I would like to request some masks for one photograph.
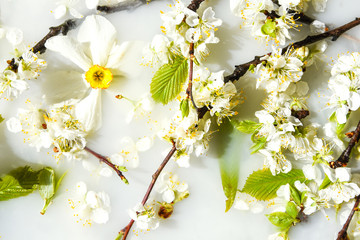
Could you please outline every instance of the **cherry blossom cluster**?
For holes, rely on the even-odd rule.
[[[344,55],[339,58],[334,65],[331,70],[331,77],[328,84],[329,88],[332,92],[330,99],[329,105],[335,109],[334,114],[337,123],[342,124],[346,123],[348,118],[351,111],[356,111],[360,106],[360,52],[355,52],[353,53]]]
[[[66,105],[54,105],[47,109],[43,109],[32,106],[28,109],[19,109],[16,118],[14,116],[7,121],[8,130],[15,133],[21,132],[26,135],[25,139],[29,144],[30,146],[35,147],[39,152],[41,148],[47,149],[53,146],[54,148],[54,152],[64,156],[69,160],[83,157],[83,150],[86,144],[85,138],[87,134],[83,127],[82,123],[77,120],[74,116],[74,107]]]
[[[304,12],[308,9],[308,5],[309,0],[282,0],[278,1],[266,0],[230,0],[230,6],[231,10],[235,16],[241,17],[244,21],[244,25],[251,27],[251,34],[261,39],[274,40],[276,44],[284,45],[286,41],[292,39],[290,31],[292,28],[296,29],[300,25],[295,22],[300,19],[294,15],[300,12]],[[327,0],[312,0],[312,4],[315,11],[322,12],[325,10]],[[325,31],[325,25],[319,21],[315,20],[310,27],[313,32]]]

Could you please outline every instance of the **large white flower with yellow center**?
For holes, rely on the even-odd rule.
[[[101,16],[97,15],[93,15],[87,17],[80,27],[76,40],[68,36],[56,36],[48,40],[45,45],[48,49],[59,53],[82,69],[81,75],[75,72],[70,72],[62,77],[60,72],[56,77],[56,82],[52,82],[52,89],[50,98],[60,101],[70,100],[71,101],[78,101],[75,105],[75,112],[76,118],[82,122],[86,131],[97,130],[101,124],[101,93],[103,89],[115,90],[116,80],[125,73],[119,69],[128,69],[123,66],[125,61],[124,57],[125,53],[130,47],[130,43],[124,43],[119,45],[116,40],[116,31],[114,27],[108,20]]]

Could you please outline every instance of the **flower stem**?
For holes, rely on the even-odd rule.
[[[308,36],[303,40],[290,44],[282,49],[282,54],[292,48],[296,49],[307,45],[312,44],[330,37],[332,37],[331,41],[336,41],[343,33],[359,25],[360,23],[360,18],[356,18],[356,19],[350,22],[335,29],[316,35]],[[246,73],[251,65],[255,66],[261,63],[263,60],[259,60],[264,56],[272,54],[270,53],[261,56],[257,56],[252,60],[246,63],[240,65],[236,65],[233,73],[225,77],[224,80],[225,82],[232,81],[236,81]]]
[[[100,160],[100,162],[102,162],[106,164],[113,169],[124,183],[129,184],[128,180],[126,178],[123,174],[117,167],[117,166],[109,161],[109,158],[102,155],[98,153],[87,147],[85,147],[84,150],[88,152]]]
[[[352,150],[360,138],[360,120],[351,138],[347,147],[342,153],[339,158],[335,161],[329,162],[329,166],[334,169],[338,167],[346,167],[350,159],[350,155]]]
[[[172,148],[165,158],[156,171],[152,176],[152,179],[145,194],[141,203],[144,206],[146,203],[158,178],[160,174],[171,158],[176,151],[177,150],[175,144],[175,142],[172,142],[173,145]],[[134,222],[134,220],[132,219],[127,226],[120,231],[119,235],[123,234],[122,240],[125,240],[127,237],[132,226]]]
[[[349,215],[348,218],[340,231],[339,231],[338,235],[337,240],[344,240],[349,239],[347,233],[348,228],[353,217],[355,213],[355,211],[358,211],[358,206],[360,202],[360,196],[359,194],[356,198],[356,201],[352,210]]]

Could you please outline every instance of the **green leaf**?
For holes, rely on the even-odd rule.
[[[155,74],[150,85],[150,91],[154,100],[161,103],[166,104],[170,101],[174,99],[180,92],[182,86],[186,80],[188,73],[188,59],[180,55],[176,55],[172,63],[166,64],[161,67]]]
[[[24,166],[26,167],[21,167],[14,170],[0,179],[0,201],[3,201],[19,197],[25,196],[33,192],[38,186],[38,172],[33,171],[29,166]]]
[[[251,64],[248,70],[249,71],[253,73],[254,73],[255,65],[253,64]]]
[[[183,99],[180,104],[180,109],[182,113],[182,116],[183,118],[188,116],[189,114],[189,99],[187,98],[185,99]]]
[[[251,149],[252,149],[251,155],[252,154],[253,154],[259,151],[259,150],[264,148],[266,144],[267,140],[267,138],[266,137],[262,137],[258,138],[253,137],[254,135],[252,137],[252,139],[254,143],[250,148]],[[256,134],[255,132],[254,134]]]
[[[286,208],[286,213],[290,214],[288,215],[290,216],[294,219],[296,218],[298,214],[298,210],[296,206],[293,202],[288,202]]]
[[[274,38],[276,37],[276,32],[275,34],[276,26],[276,22],[271,19],[267,19],[265,22],[265,24],[261,27],[261,31],[264,35],[268,35]]]
[[[238,146],[242,144],[242,136],[232,127],[228,121],[227,121],[222,124],[227,124],[230,130],[229,137],[227,141],[228,145],[224,146],[224,151],[221,155],[219,159],[219,163],[222,182],[223,189],[224,193],[227,198],[226,203],[226,207],[225,212],[227,212],[232,206],[234,202],[237,191],[238,186],[239,172],[239,163]]]
[[[323,181],[320,186],[318,190],[320,191],[321,190],[326,188],[332,183],[328,176],[327,177],[326,173]]]
[[[0,123],[4,121],[5,120],[0,113]]]
[[[231,122],[235,128],[241,132],[248,134],[254,134],[262,125],[261,123],[257,123],[253,121],[248,120],[240,121],[240,122],[236,120],[231,120]]]
[[[302,201],[301,202],[301,197],[299,191],[294,187],[290,185],[290,194],[292,199],[294,200],[297,205],[301,205]]]
[[[285,231],[289,229],[292,225],[294,221],[294,220],[288,213],[282,212],[275,212],[268,215],[267,216],[270,222],[274,225],[278,227],[280,231]]]
[[[44,205],[42,211],[41,209],[41,214],[45,214],[46,211],[49,205],[51,204],[54,197],[62,181],[66,174],[66,172],[58,179],[55,178],[55,173],[53,169],[49,167],[46,167],[41,170],[40,169],[39,180],[39,191],[40,195],[44,200]]]
[[[299,180],[300,182],[304,182],[306,179],[302,171],[298,169],[294,169],[287,173],[280,173],[277,175],[273,176],[269,169],[259,170],[254,172],[247,178],[246,182],[242,191],[254,197],[259,200],[268,200],[276,197],[276,192],[279,188],[279,187],[288,183],[291,185],[293,185],[295,181]]]
[[[48,167],[46,167],[40,171],[39,178],[39,191],[40,195],[44,200],[44,205],[42,211],[41,209],[41,214],[45,214],[46,211],[48,207],[51,204],[52,200],[53,195],[54,197],[56,187],[55,178],[55,174],[53,169]]]

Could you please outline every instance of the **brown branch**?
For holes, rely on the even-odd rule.
[[[291,110],[291,115],[299,119],[300,120],[306,117],[310,114],[309,110],[305,110],[303,109],[301,110]]]
[[[331,41],[336,41],[343,33],[359,25],[360,23],[360,18],[356,18],[356,19],[344,25],[330,31],[316,35],[306,37],[304,40],[300,41],[290,44],[282,49],[282,53],[284,53],[290,49],[292,48],[296,49],[304,46],[312,44],[330,37],[332,37]],[[233,73],[225,77],[224,80],[225,82],[232,81],[236,81],[246,73],[251,65],[255,66],[263,62],[259,59],[262,57],[256,56],[254,59],[246,63],[240,65],[236,65]],[[268,53],[263,56],[269,55],[272,53]]]
[[[198,107],[197,107],[193,97],[192,88],[193,75],[193,71],[194,53],[194,43],[190,43],[190,48],[189,52],[190,56],[189,63],[189,78],[188,87],[186,91],[187,97],[188,100],[190,98],[193,105],[196,110],[198,111]]]
[[[100,162],[102,162],[106,164],[113,169],[124,183],[129,184],[129,183],[125,176],[123,175],[122,171],[120,171],[116,165],[112,163],[111,162],[108,157],[106,157],[98,153],[87,147],[85,147],[84,150],[88,152],[100,160]]]
[[[67,35],[68,32],[73,29],[77,27],[82,20],[83,19],[69,19],[65,21],[65,22],[58,26],[48,28],[50,29],[49,33],[34,46],[31,50],[36,54],[38,53],[43,54],[46,50],[45,44],[47,40],[51,38],[60,34]]]
[[[345,240],[349,239],[347,233],[348,228],[353,217],[355,213],[355,211],[358,211],[358,206],[360,202],[360,195],[356,197],[356,201],[353,208],[352,209],[348,218],[343,226],[343,228],[339,231],[338,235],[337,240]]]
[[[335,161],[329,162],[329,166],[334,169],[338,167],[346,167],[350,159],[350,155],[352,150],[360,138],[360,120],[350,139],[349,143],[347,147],[342,153],[339,158]]]
[[[192,0],[192,1],[188,6],[187,8],[195,12],[196,12],[199,7],[200,7],[200,4],[205,0]]]
[[[108,13],[112,13],[121,11],[128,10],[139,7],[139,6],[144,5],[152,1],[150,0],[126,0],[128,1],[119,2],[119,3],[112,6],[107,6],[103,5],[101,6],[97,6],[97,10],[101,12]]]
[[[175,144],[174,140],[172,143],[173,144],[172,148],[165,158],[156,171],[152,176],[152,180],[149,185],[146,193],[143,198],[142,202],[141,203],[144,207],[156,182],[158,177],[173,155],[176,151],[177,150]],[[134,222],[133,218],[126,227],[122,229],[119,233],[119,235],[122,235],[123,234],[122,240],[125,240],[127,237],[132,226]]]

